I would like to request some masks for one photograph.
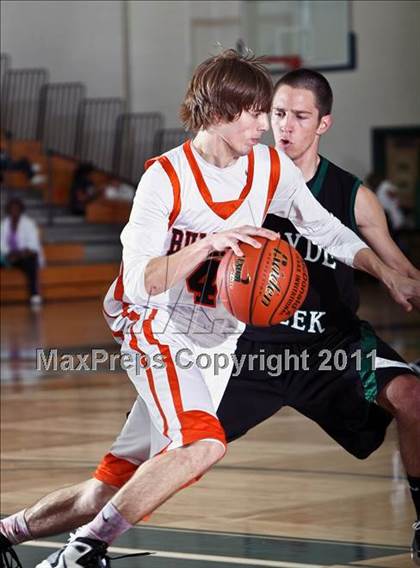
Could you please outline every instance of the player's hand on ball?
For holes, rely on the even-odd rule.
[[[280,237],[279,233],[264,228],[260,228],[247,225],[233,229],[211,234],[206,237],[209,241],[212,251],[222,252],[230,248],[238,256],[243,256],[243,253],[240,247],[240,243],[246,243],[256,248],[260,248],[263,245],[253,237],[258,236],[267,238],[270,240],[278,240]]]

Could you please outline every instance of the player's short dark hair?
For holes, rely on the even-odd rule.
[[[287,73],[280,78],[275,85],[274,90],[274,95],[283,84],[294,88],[298,88],[310,90],[313,94],[315,98],[316,105],[319,111],[320,118],[326,115],[331,114],[333,102],[333,93],[330,85],[326,78],[323,75],[316,71],[304,68],[300,68]]]
[[[233,121],[245,110],[250,110],[258,112],[270,112],[271,106],[273,85],[269,74],[263,64],[262,60],[251,55],[241,55],[233,49],[229,49],[206,60],[197,67],[189,84],[185,98],[180,110],[180,117],[185,128],[193,132],[207,128],[217,120]]]

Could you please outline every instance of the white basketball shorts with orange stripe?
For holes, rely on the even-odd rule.
[[[197,345],[203,341],[194,341],[194,334],[181,333],[179,327],[169,320],[163,310],[152,309],[143,320],[133,321],[128,328],[121,351],[125,359],[129,359],[131,366],[127,372],[139,395],[121,432],[94,474],[96,478],[106,483],[120,487],[128,480],[140,464],[149,458],[163,451],[168,451],[201,440],[211,440],[226,446],[225,434],[216,414],[216,409],[231,373],[232,358],[219,376],[213,376],[211,367],[204,369],[196,362],[203,354],[203,348]],[[214,354],[224,353],[226,361],[235,350],[237,335],[226,338],[223,344],[204,349],[207,360],[211,361]]]

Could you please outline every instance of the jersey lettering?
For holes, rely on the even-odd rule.
[[[306,250],[307,251],[303,252],[303,246],[298,247],[298,243],[303,239],[302,235],[298,233],[294,234],[289,232],[285,232],[284,235],[287,239],[290,245],[299,250],[303,257],[305,261],[313,263],[318,262],[322,258],[322,265],[332,269],[336,269],[337,264],[334,258],[324,250],[319,247],[311,242],[305,239],[306,243]],[[304,245],[303,241],[301,245]]]
[[[317,312],[315,311],[311,311],[310,314],[311,319],[308,331],[310,333],[322,333],[326,330],[325,329],[321,324],[320,319],[327,313],[322,311]]]
[[[295,248],[297,248],[297,245],[303,235],[299,234],[300,233],[293,234],[289,232],[285,232],[284,234],[286,237],[290,245],[294,247]]]
[[[334,269],[332,270],[336,269],[337,263],[335,259],[330,255],[324,251],[324,253],[323,266],[328,267]]]
[[[322,333],[325,331],[325,327],[322,325],[321,320],[326,313],[327,312],[321,311],[313,311],[297,310],[291,319],[281,322],[281,325],[288,326],[299,331],[305,331],[309,333]]]
[[[212,258],[205,261],[198,266],[194,272],[190,275],[186,281],[188,291],[192,293],[194,297],[194,303],[200,305],[208,307],[215,307],[218,293],[216,281],[218,267],[221,260]]]
[[[172,236],[170,245],[167,254],[168,255],[174,254],[186,246],[195,242],[198,238],[203,239],[206,235],[206,233],[198,233],[191,231],[185,231],[175,228],[171,228]]]
[[[306,312],[305,312],[301,310],[297,310],[294,314],[293,316],[293,320],[292,327],[299,330],[304,331],[305,329],[305,322]]]
[[[172,228],[172,237],[170,246],[167,253],[169,255],[178,252],[182,247],[182,243],[184,235],[182,231],[178,229]]]
[[[201,263],[186,280],[186,285],[188,290],[193,296],[194,304],[207,307],[216,307],[218,293],[216,283],[217,271],[220,261],[220,256],[218,253],[215,258],[211,258]],[[170,245],[167,254],[170,255],[175,253],[187,246],[206,236],[206,233],[199,233],[188,230],[184,231],[176,228],[172,228],[172,236]]]
[[[305,262],[313,262],[313,263],[317,262],[320,258],[323,251],[318,247],[311,242],[312,241],[307,241],[307,247],[306,254],[304,258]]]
[[[196,233],[192,231],[186,231],[185,241],[185,245],[183,246],[187,246],[195,242],[196,242],[197,239],[199,235],[199,233]],[[204,236],[206,235],[202,234],[200,235],[204,235]],[[202,238],[204,237],[199,237]]]

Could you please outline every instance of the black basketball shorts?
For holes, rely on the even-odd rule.
[[[290,406],[314,421],[348,452],[360,459],[366,458],[381,445],[392,416],[375,402],[378,394],[390,380],[401,374],[415,374],[406,363],[392,348],[379,338],[367,322],[357,320],[346,331],[338,330],[326,334],[308,345],[254,342],[240,337],[235,354],[235,366],[217,413],[226,433],[227,440],[231,441],[243,435],[250,429],[274,414],[284,406]]]

